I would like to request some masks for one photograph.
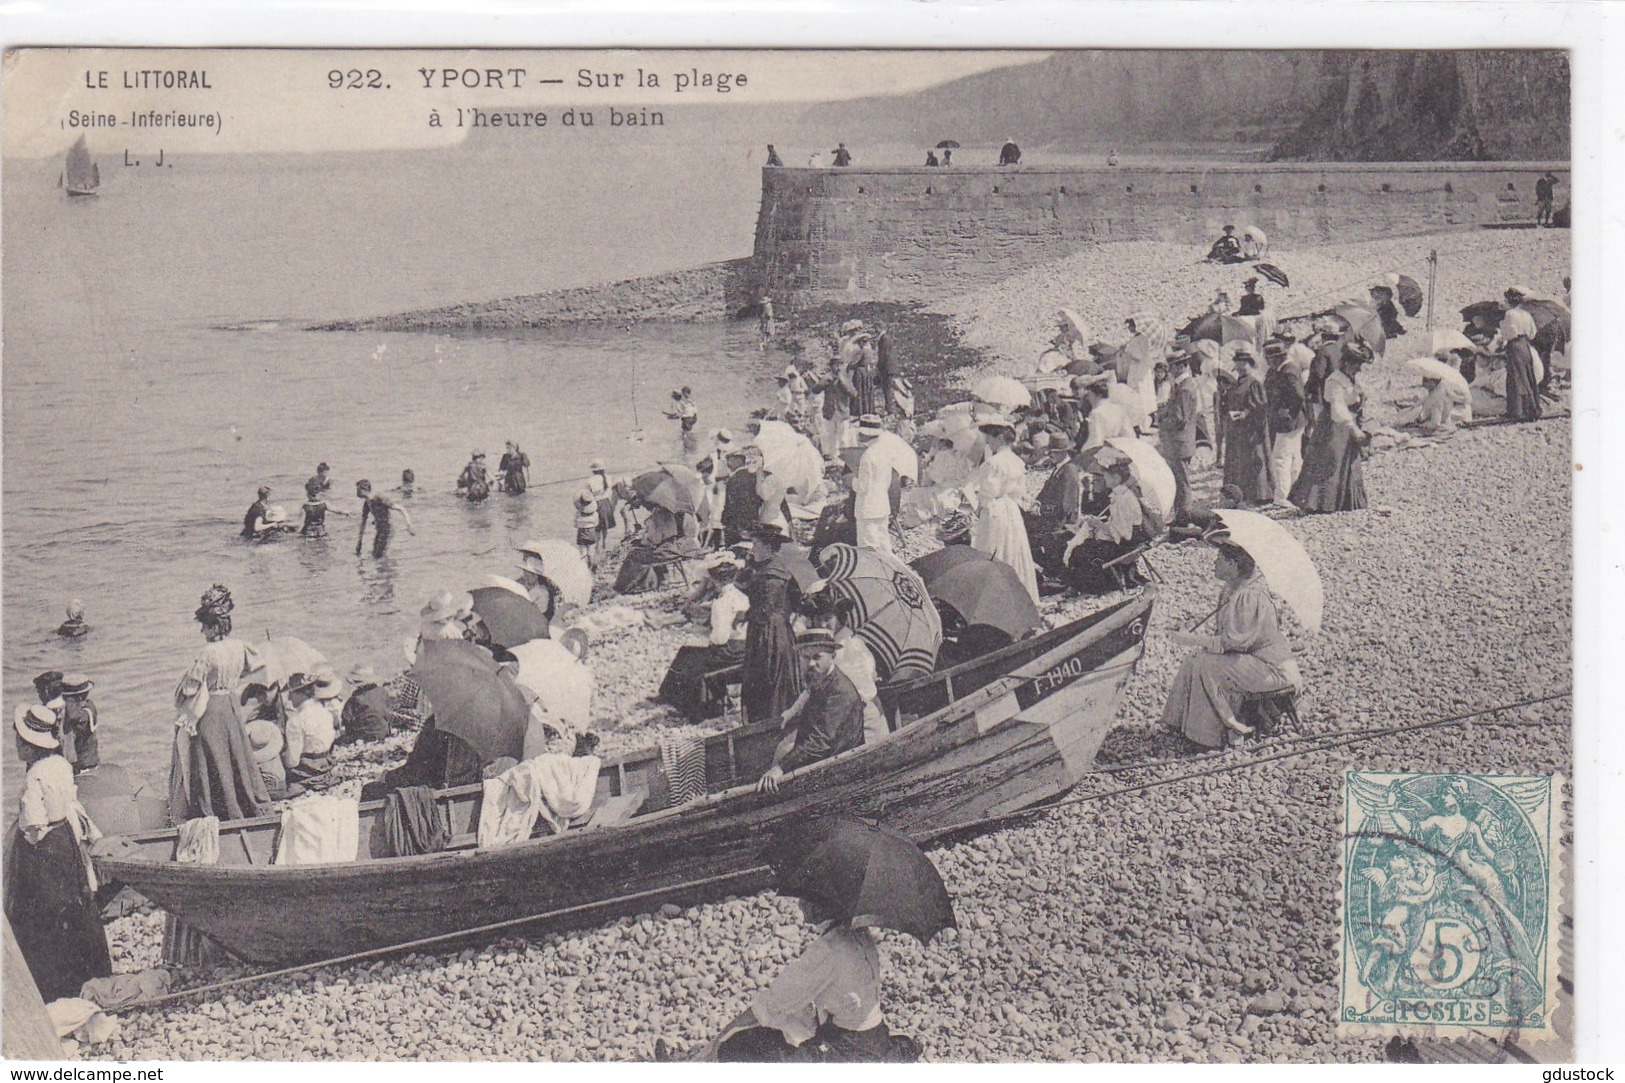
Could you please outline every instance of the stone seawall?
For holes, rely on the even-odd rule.
[[[1492,163],[1440,162],[1367,164],[1289,163],[1074,168],[952,169],[931,168],[765,169],[754,252],[757,283],[767,294],[902,300],[927,299],[986,283],[1099,242],[1135,239],[1209,244],[1226,223],[1263,228],[1273,244],[1314,244],[1533,222],[1535,181],[1546,168],[1557,174],[1557,205],[1568,201],[1568,163]]]
[[[744,284],[751,280],[751,259],[742,259],[600,285],[571,288],[488,301],[473,302],[376,317],[329,322],[309,329],[332,331],[408,331],[495,330],[580,324],[620,324],[648,321],[693,323],[719,321],[755,299]]]

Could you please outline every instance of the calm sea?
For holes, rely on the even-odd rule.
[[[483,573],[511,571],[513,543],[533,535],[569,536],[573,484],[547,485],[472,507],[453,496],[453,480],[475,446],[494,464],[508,438],[531,456],[535,482],[580,476],[594,456],[628,471],[680,453],[674,424],[660,415],[670,387],[692,385],[704,428],[737,422],[771,395],[773,363],[759,353],[754,328],[652,326],[483,335],[312,333],[298,323],[621,279],[749,253],[760,178],[744,154],[702,154],[683,144],[614,147],[568,160],[500,145],[426,153],[185,158],[162,170],[100,162],[105,184],[97,199],[70,202],[56,187],[58,162],[6,161],[4,181],[4,683],[6,720],[33,696],[30,678],[44,668],[82,671],[96,679],[104,758],[159,779],[167,772],[171,687],[202,642],[190,612],[211,582],[233,589],[239,635],[294,634],[308,639],[344,669],[361,660],[392,673],[424,599],[441,588],[472,586]],[[333,465],[337,508],[354,510],[353,480],[365,476],[391,487],[410,466],[420,489],[408,505],[418,534],[398,532],[387,559],[353,556],[355,519],[329,518],[332,538],[251,545],[236,538],[242,516],[261,483],[297,518],[303,483],[320,459]],[[52,634],[70,597],[85,601],[93,634],[70,644]],[[19,777],[7,740],[5,779]],[[644,439],[632,440],[635,404]]]

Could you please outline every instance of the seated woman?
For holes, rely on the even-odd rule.
[[[1425,397],[1415,405],[1401,411],[1394,420],[1394,428],[1414,428],[1428,434],[1454,431],[1458,423],[1472,420],[1471,395],[1462,395],[1459,390],[1447,385],[1439,378],[1427,377],[1422,380]]]
[[[645,504],[633,494],[633,507],[646,507],[649,514],[623,561],[616,578],[615,591],[624,594],[640,593],[658,589],[665,584],[666,565],[671,559],[690,555],[695,549],[682,528],[682,516],[658,505]]]
[[[5,847],[4,911],[17,945],[44,1000],[78,997],[83,982],[112,974],[108,943],[95,899],[96,883],[82,846],[97,836],[78,802],[72,767],[62,755],[54,713],[38,704],[19,711],[15,724],[17,751],[27,769],[21,792],[19,812]]]
[[[1223,585],[1212,635],[1175,631],[1170,637],[1175,644],[1199,648],[1180,667],[1163,710],[1163,724],[1205,748],[1221,748],[1231,734],[1245,735],[1252,730],[1237,720],[1237,711],[1250,695],[1286,690],[1301,691],[1304,681],[1280,626],[1274,598],[1251,557],[1241,548],[1220,541],[1213,573]]]
[[[1111,488],[1107,508],[1102,516],[1085,516],[1065,549],[1063,561],[1069,586],[1080,593],[1093,594],[1104,593],[1119,589],[1119,581],[1107,564],[1127,554],[1148,539],[1144,528],[1145,514],[1139,497],[1132,486],[1132,465],[1126,458],[1119,458],[1103,463],[1105,481]],[[1132,582],[1133,568],[1126,569]]]
[[[438,729],[431,713],[423,725],[405,763],[388,771],[379,779],[364,786],[361,794],[362,800],[380,799],[391,791],[413,786],[426,786],[432,789],[445,789],[481,782],[484,762],[468,743],[455,735]]]
[[[724,551],[714,554],[708,560],[708,583],[716,585],[715,595],[709,603],[707,618],[709,635],[706,643],[681,646],[671,662],[654,701],[677,707],[691,722],[716,717],[724,711],[726,689],[706,679],[706,674],[742,663],[744,656],[749,600],[735,582],[742,563],[733,553]]]
[[[830,909],[816,900],[803,900],[802,909],[807,921],[823,927],[820,937],[754,996],[751,1006],[729,1023],[719,1036],[686,1058],[691,1061],[747,1062],[917,1062],[922,1050],[912,1039],[890,1033],[880,1007],[880,956],[870,930],[833,921]],[[663,1041],[657,1045],[656,1059],[666,1059]]]
[[[289,678],[284,694],[285,722],[283,731],[284,743],[281,758],[289,783],[305,785],[324,780],[332,767],[331,751],[336,739],[336,726],[334,716],[317,698],[318,678],[297,672]]]

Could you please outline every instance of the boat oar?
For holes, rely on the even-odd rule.
[[[761,865],[745,869],[603,900],[445,933],[240,977],[105,1009],[109,1013],[138,1010],[178,1001],[202,994],[292,975],[307,971],[385,956],[516,928],[543,920],[557,920],[627,903],[650,901],[734,880],[746,881],[772,872],[771,866]]]

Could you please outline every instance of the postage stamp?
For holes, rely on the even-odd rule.
[[[1340,973],[1339,1035],[1393,1033],[1446,1037],[1472,1034],[1540,1041],[1551,1037],[1558,985],[1556,936],[1561,888],[1554,796],[1558,781],[1553,776],[1346,772],[1345,776]]]

